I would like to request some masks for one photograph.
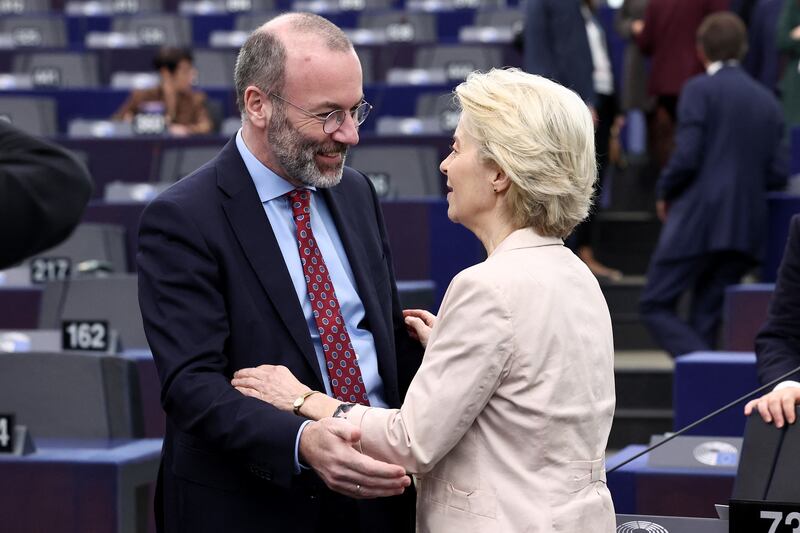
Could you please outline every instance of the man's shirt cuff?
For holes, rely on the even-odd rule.
[[[776,391],[791,387],[800,387],[800,382],[789,380],[782,382],[775,386],[774,391]]]
[[[310,468],[301,464],[299,458],[299,445],[302,433],[307,425],[313,421],[307,420],[299,428],[297,433],[294,451],[294,470],[295,474],[300,474],[302,470],[307,470]]]

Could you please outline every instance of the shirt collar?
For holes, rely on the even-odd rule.
[[[255,185],[261,202],[265,203],[285,195],[295,189],[296,187],[275,173],[258,160],[245,143],[242,134],[242,129],[240,128],[235,137],[236,146]],[[305,186],[311,190],[317,190],[312,186]]]
[[[739,62],[735,60],[731,60],[727,61],[716,61],[708,65],[706,69],[707,74],[711,76],[715,74],[724,67],[729,66],[738,66]]]

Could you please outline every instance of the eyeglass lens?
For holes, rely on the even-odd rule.
[[[323,129],[325,133],[332,133],[338,129],[345,120],[345,110],[337,110],[328,115],[323,125]],[[351,115],[354,121],[357,125],[361,125],[366,119],[371,108],[370,104],[363,102],[352,111]]]

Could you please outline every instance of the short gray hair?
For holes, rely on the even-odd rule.
[[[516,227],[532,227],[544,236],[566,237],[589,213],[597,174],[594,139],[594,125],[590,111],[577,94],[550,80],[514,68],[493,69],[486,73],[473,72],[455,90],[455,98],[462,111],[462,128],[478,142],[480,158],[498,165],[511,180],[508,198],[511,218]]]
[[[237,57],[234,74],[237,102],[240,111],[244,117],[245,109],[244,94],[247,87],[253,85],[264,91],[282,92],[286,76],[286,46],[274,32],[262,26],[251,33],[241,48]],[[310,34],[319,37],[330,51],[347,51],[353,49],[352,43],[341,29],[323,17],[309,13],[288,13],[271,20],[286,19],[294,34]]]

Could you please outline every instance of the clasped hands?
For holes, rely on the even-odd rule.
[[[316,471],[330,489],[348,496],[361,499],[401,495],[411,482],[403,467],[379,461],[359,452],[361,435],[359,428],[345,420],[327,417],[309,423],[302,431],[299,447],[300,460]],[[262,365],[255,368],[246,368],[235,372],[232,382],[235,388],[243,394],[269,403],[283,411],[292,412],[294,400],[311,390],[296,379],[294,375],[284,366]]]

